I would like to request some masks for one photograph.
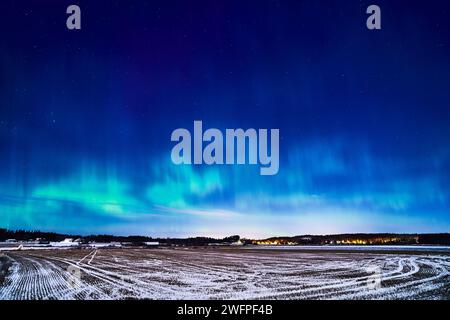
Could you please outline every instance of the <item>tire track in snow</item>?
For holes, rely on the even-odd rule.
[[[36,252],[16,252],[8,254],[13,262],[10,272],[0,290],[0,299],[112,299],[135,298],[164,299],[392,299],[429,298],[438,297],[450,283],[450,257],[445,255],[395,254],[310,253],[256,252],[209,250],[180,250],[98,249],[85,254],[79,250],[52,250]],[[380,267],[381,287],[369,291],[367,285],[373,275],[365,269],[370,266]],[[82,271],[81,282],[76,286],[70,286],[70,274],[67,270],[68,266],[77,267]]]

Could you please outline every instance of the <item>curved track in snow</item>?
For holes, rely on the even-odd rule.
[[[450,256],[444,254],[364,253],[316,252],[225,249],[100,249],[96,250],[48,250],[7,252],[12,264],[4,283],[0,288],[0,299],[117,299],[136,298],[159,299],[450,299]]]

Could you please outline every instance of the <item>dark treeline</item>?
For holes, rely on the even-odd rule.
[[[0,229],[0,241],[4,241],[8,239],[14,239],[19,241],[23,241],[34,240],[39,238],[48,240],[49,241],[61,241],[68,237],[75,238],[80,238],[80,236],[75,235],[69,236],[67,235],[48,232],[33,231],[19,230],[14,230]]]
[[[446,233],[447,234],[425,234],[419,235],[419,243],[422,244],[427,244],[446,245],[450,245],[450,234]]]
[[[381,233],[379,234],[349,234],[327,235],[305,235],[290,237],[274,237],[259,241],[276,241],[280,244],[290,243],[315,245],[334,244],[346,244],[357,243],[362,240],[365,244],[403,244],[442,245],[450,245],[450,233],[432,234],[403,234]],[[61,241],[67,238],[80,239],[84,242],[122,242],[133,243],[156,242],[168,245],[179,245],[200,246],[210,244],[218,244],[231,243],[241,240],[238,235],[228,237],[220,239],[208,237],[174,238],[155,238],[144,236],[125,236],[103,235],[92,235],[86,236],[62,234],[48,232],[17,230],[0,229],[0,241],[4,241],[10,239],[14,239],[20,241],[26,241],[40,239],[44,239],[48,241]],[[259,240],[243,240],[244,243],[255,243]]]
[[[220,239],[205,237],[178,238],[156,238],[141,236],[129,236],[125,237],[123,236],[101,235],[89,235],[91,236],[82,237],[82,240],[88,242],[128,242],[135,243],[154,242],[158,242],[162,244],[173,245],[193,245],[191,246],[213,244],[230,243],[238,241],[241,238],[238,236],[233,236]]]
[[[277,237],[266,239],[268,241],[277,241],[281,243],[293,242],[299,244],[321,245],[328,244],[349,244],[361,242],[365,244],[401,244],[405,245],[412,244],[433,245],[431,244],[440,245],[450,245],[450,233],[430,234],[404,234],[382,233],[377,234],[348,234],[326,235],[306,235],[290,237]]]
[[[84,242],[110,242],[133,243],[156,242],[163,244],[174,245],[199,245],[230,243],[238,241],[241,237],[237,236],[232,236],[221,239],[218,239],[206,237],[197,237],[182,239],[184,238],[155,238],[144,236],[125,236],[103,235],[90,235],[86,236],[63,234],[36,231],[14,230],[0,229],[0,241],[5,241],[9,239],[13,239],[19,241],[33,241],[37,239],[44,239],[48,241],[55,242],[62,241],[67,238],[80,239]]]

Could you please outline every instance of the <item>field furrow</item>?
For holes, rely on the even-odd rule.
[[[0,290],[0,299],[286,299],[450,299],[450,256],[446,254],[417,253],[405,254],[378,252],[311,252],[276,250],[203,249],[108,249],[84,250],[79,249],[63,250],[16,251],[6,253],[12,264]]]

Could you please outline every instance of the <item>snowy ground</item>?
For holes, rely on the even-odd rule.
[[[450,254],[431,251],[403,253],[375,252],[334,252],[291,250],[259,250],[235,248],[203,248],[198,249],[98,249],[88,250],[76,249],[54,250],[10,251],[4,253],[12,263],[3,285],[0,285],[0,299],[116,299],[137,298],[160,299],[450,299]]]

